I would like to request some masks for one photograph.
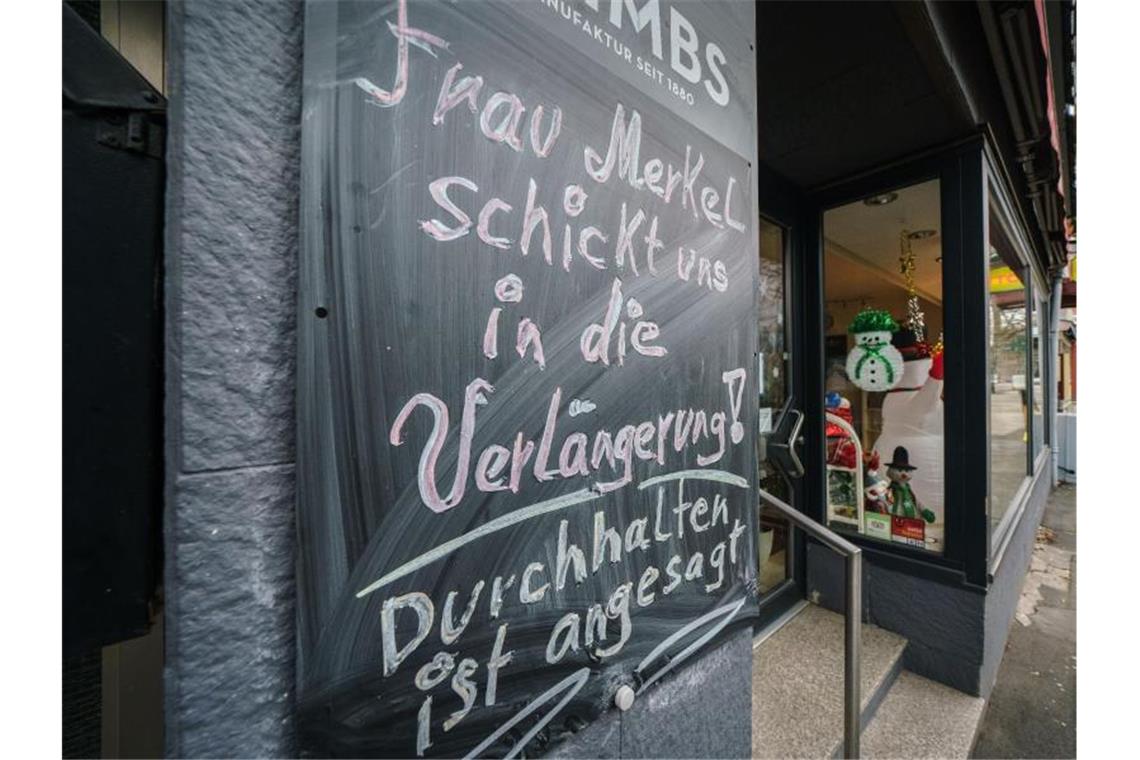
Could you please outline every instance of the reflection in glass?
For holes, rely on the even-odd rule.
[[[1030,330],[1027,321],[1027,295],[1020,262],[995,214],[990,210],[990,233],[989,362],[991,375],[989,412],[990,424],[990,521],[995,527],[1000,523],[1027,474],[1029,382],[1027,378]]]
[[[760,432],[767,433],[787,396],[786,348],[784,276],[784,229],[762,219],[760,223],[759,336],[758,376],[759,382]],[[788,576],[790,534],[787,520],[762,502],[760,513],[759,564],[758,584],[760,592],[765,593],[780,585]],[[783,477],[766,463],[760,465],[760,487],[788,503],[792,502],[791,491]]]
[[[1047,345],[1044,330],[1044,319],[1045,309],[1041,300],[1034,298],[1031,328],[1033,336],[1031,347],[1031,365],[1033,369],[1032,396],[1033,411],[1032,416],[1032,441],[1034,457],[1040,452],[1044,445],[1044,409],[1045,390],[1043,380],[1045,375],[1043,367],[1048,354],[1044,349]]]

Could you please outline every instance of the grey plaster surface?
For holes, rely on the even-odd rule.
[[[621,757],[626,758],[670,758],[693,757],[736,758],[749,757],[752,744],[751,716],[753,703],[751,688],[755,678],[751,628],[738,631],[691,666],[681,669],[672,677],[647,690],[621,719]]]
[[[863,735],[861,750],[864,758],[967,758],[984,705],[983,698],[969,695],[909,672],[903,672],[891,687],[878,711]]]
[[[808,606],[754,650],[752,685],[752,755],[758,758],[830,758],[843,739],[843,707],[844,617],[815,605]],[[864,711],[897,672],[896,667],[906,645],[904,638],[874,626],[864,624],[862,631],[861,701]]]
[[[564,739],[553,747],[544,757],[553,758],[594,758],[605,759],[621,757],[621,712],[611,710],[578,732]]]
[[[1036,543],[997,676],[972,756],[980,758],[1067,758],[1076,757],[1076,487],[1063,485],[1051,494],[1042,524],[1053,531],[1053,541],[1043,539]]]
[[[546,756],[560,758],[670,758],[693,757],[728,758],[748,757],[751,749],[752,676],[753,658],[751,628],[737,631],[703,655],[691,666],[680,669],[639,696],[627,713],[611,709],[599,719],[553,747]]]

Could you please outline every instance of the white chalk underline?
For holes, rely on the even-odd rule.
[[[575,505],[600,498],[603,494],[589,489],[580,490],[524,507],[490,521],[467,533],[445,542],[403,564],[354,594],[357,598],[361,598],[455,551],[464,545],[511,526],[538,516],[565,509]],[[692,469],[651,477],[637,486],[641,490],[658,483],[682,479],[704,480],[731,484],[744,488],[748,487],[748,481],[739,475],[715,469]]]
[[[360,598],[454,551],[464,545],[510,526],[537,516],[564,509],[577,504],[598,498],[602,495],[587,489],[581,490],[534,504],[512,512],[490,521],[467,533],[445,542],[389,572],[376,581],[356,593],[356,597]]]
[[[695,479],[727,483],[743,488],[748,488],[748,482],[744,477],[725,471],[710,469],[690,469],[652,477],[639,484],[638,489],[643,490],[658,483],[682,479]]]

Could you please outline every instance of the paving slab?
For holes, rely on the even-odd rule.
[[[810,603],[785,625],[761,643],[754,651],[752,691],[753,697],[752,740],[753,758],[831,758],[843,738],[843,701],[844,617]],[[906,639],[874,626],[864,624],[862,632],[861,696],[863,711],[867,713],[898,673]]]
[[[909,672],[903,672],[893,684],[863,735],[861,749],[863,758],[967,758],[985,705],[985,701]]]

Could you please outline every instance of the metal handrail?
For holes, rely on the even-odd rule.
[[[844,732],[843,753],[845,758],[858,758],[860,753],[861,716],[860,681],[861,659],[861,549],[826,527],[813,520],[763,489],[758,489],[761,498],[776,509],[790,521],[845,558],[846,574],[845,583],[846,599],[844,680]]]

